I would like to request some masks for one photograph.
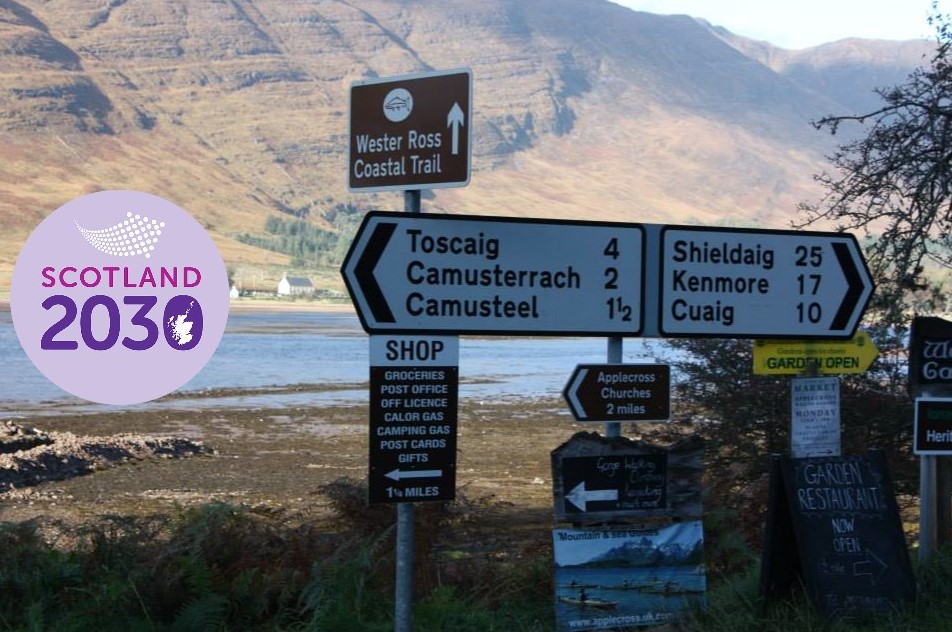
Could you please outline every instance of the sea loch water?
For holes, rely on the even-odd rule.
[[[177,392],[180,397],[137,405],[145,408],[249,405],[360,404],[367,401],[367,390],[346,387],[369,380],[369,340],[353,313],[271,310],[233,310],[219,347],[203,370]],[[559,397],[576,364],[606,362],[606,338],[462,338],[460,345],[460,396],[464,398],[503,399]],[[25,417],[113,409],[79,400],[58,388],[37,371],[20,347],[9,312],[0,312],[0,416]],[[671,350],[661,341],[625,339],[623,362],[660,361]],[[300,384],[340,385],[330,391],[308,391],[272,394],[266,389]],[[235,388],[258,390],[256,394],[233,398],[202,398],[205,390]]]

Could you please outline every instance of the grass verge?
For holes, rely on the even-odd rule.
[[[277,512],[216,503],[185,509],[172,516],[137,517],[105,516],[93,525],[77,529],[50,522],[2,523],[0,532],[0,631],[244,632],[369,632],[393,630],[393,520],[390,512],[357,504],[361,488],[345,482],[326,490],[337,508],[341,530]],[[474,524],[495,510],[489,502],[438,503],[418,516],[414,629],[429,632],[546,631],[555,629],[551,550],[537,544],[506,551],[500,546],[464,550],[442,544],[439,532],[475,532]],[[899,614],[862,621],[830,621],[813,609],[802,594],[765,605],[758,595],[758,567],[752,558],[744,570],[710,578],[707,608],[690,612],[664,629],[681,632],[804,631],[943,631],[949,628],[947,612],[952,611],[952,551],[941,550],[929,564],[918,568],[919,600]]]

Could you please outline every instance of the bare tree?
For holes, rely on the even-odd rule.
[[[856,123],[864,126],[856,138],[840,146],[830,158],[836,171],[815,176],[827,191],[819,205],[801,204],[801,219],[794,224],[801,228],[820,223],[833,223],[838,229],[863,231],[868,239],[866,249],[870,266],[878,285],[877,300],[873,306],[885,322],[900,323],[912,300],[928,286],[922,274],[930,261],[945,267],[952,267],[952,27],[948,16],[941,15],[934,0],[928,21],[936,30],[937,46],[930,62],[914,70],[902,85],[875,90],[884,103],[878,109],[863,114],[827,117],[815,122],[815,127],[837,133],[844,124]]]

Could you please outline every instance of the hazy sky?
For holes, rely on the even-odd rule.
[[[685,14],[704,19],[716,26],[721,26],[738,35],[767,41],[777,46],[793,49],[812,46],[848,37],[901,40],[919,38],[933,39],[934,31],[927,21],[931,11],[932,0],[612,0],[617,3],[638,10],[661,14]],[[952,0],[939,0],[938,7],[941,12],[949,14]]]

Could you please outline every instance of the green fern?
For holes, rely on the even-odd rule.
[[[220,594],[208,593],[196,598],[185,605],[172,623],[171,629],[180,632],[217,632],[223,630],[227,630],[226,621],[229,603],[228,599]]]

